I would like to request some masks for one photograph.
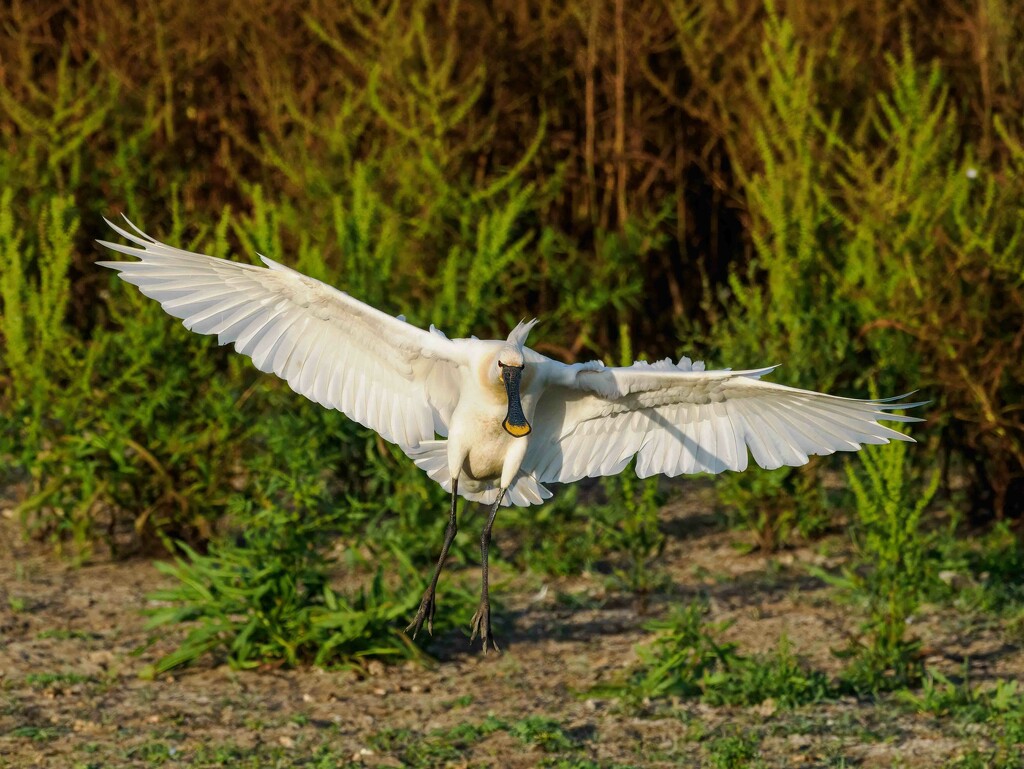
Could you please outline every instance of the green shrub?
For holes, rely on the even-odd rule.
[[[868,617],[864,627],[868,642],[853,646],[848,652],[853,658],[844,676],[848,685],[858,692],[876,692],[906,686],[919,680],[922,670],[918,640],[907,637],[907,624],[920,605],[921,597],[936,579],[935,564],[928,554],[930,537],[922,526],[922,516],[938,489],[939,473],[933,473],[927,484],[922,484],[907,466],[908,446],[903,442],[894,442],[888,446],[868,447],[859,454],[863,475],[847,465],[847,478],[854,495],[856,517],[852,530],[857,556],[855,568],[847,569],[841,584],[868,604]]]
[[[942,435],[944,448],[963,451],[976,484],[974,497],[1005,513],[1009,490],[1024,464],[1017,421],[1022,372],[1014,329],[1021,328],[1024,286],[1020,244],[1024,187],[1016,170],[1021,161],[1017,131],[996,120],[986,129],[1005,138],[1004,153],[981,162],[985,150],[966,140],[941,68],[920,63],[905,30],[898,55],[885,55],[889,82],[854,113],[829,110],[825,91],[845,50],[816,47],[800,37],[793,22],[770,10],[764,26],[765,78],[751,80],[752,126],[758,156],[738,173],[750,213],[754,259],[732,274],[723,302],[729,310],[716,324],[714,340],[723,358],[740,367],[782,362],[788,384],[860,395],[869,380],[886,393],[924,386],[937,401],[929,413],[928,435]],[[785,497],[800,493],[785,476],[803,472],[785,470],[775,482],[762,481],[757,472],[723,478],[728,498],[747,500],[749,523],[766,543],[775,544],[803,511]],[[969,412],[979,415],[953,430],[949,421]],[[989,451],[999,435],[1006,442],[999,456]],[[935,439],[917,450],[930,456],[939,444]],[[818,517],[813,496],[804,506],[812,518]]]
[[[342,414],[325,410],[284,390],[284,395],[299,402],[299,409],[280,408],[266,417],[253,437],[253,455],[245,460],[250,477],[242,492],[232,496],[226,515],[232,523],[225,535],[211,541],[205,554],[178,542],[175,562],[155,564],[176,583],[151,597],[170,604],[151,613],[150,629],[187,622],[191,629],[179,648],[155,664],[156,673],[191,662],[211,652],[242,668],[277,660],[286,664],[359,665],[364,658],[411,658],[421,654],[402,630],[419,604],[428,567],[436,558],[437,541],[411,526],[424,524],[427,509],[413,489],[429,488],[423,478],[404,486],[402,475],[392,473],[394,456],[379,449],[369,430],[354,427]],[[446,581],[450,607],[438,616],[438,633],[457,624],[467,627],[477,597]],[[346,487],[359,485],[375,502],[377,519],[390,515],[397,522],[378,531],[344,499]],[[331,587],[330,579],[345,570],[370,583],[346,593]],[[437,522],[444,522],[442,498],[432,512]]]

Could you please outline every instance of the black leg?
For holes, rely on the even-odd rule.
[[[453,482],[450,514],[439,559],[433,572],[430,584],[423,596],[417,613],[412,623],[407,627],[406,632],[411,632],[414,639],[426,619],[428,631],[432,636],[433,628],[433,620],[436,608],[436,599],[435,594],[437,583],[451,545],[457,533],[456,511],[457,503],[458,477]]]
[[[491,629],[488,578],[488,550],[493,524],[506,489],[501,488],[481,535],[482,589],[480,603],[477,611],[471,621],[471,644],[479,632],[484,653],[488,652],[488,642],[492,645],[495,651],[500,650],[493,638],[493,634]]]

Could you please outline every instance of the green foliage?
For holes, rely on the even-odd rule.
[[[1017,680],[999,679],[989,685],[971,685],[969,662],[965,662],[961,683],[956,683],[940,672],[931,669],[925,676],[920,694],[906,693],[903,698],[919,712],[925,712],[940,717],[951,717],[971,723],[1003,722],[1004,729],[1013,729],[1018,736],[1024,735],[1024,695]]]
[[[542,769],[636,769],[634,765],[629,765],[616,763],[612,764],[578,756],[562,757],[556,757],[548,756],[541,759],[537,765]]]
[[[36,673],[28,674],[25,678],[25,683],[32,687],[41,689],[67,686],[71,686],[91,681],[90,677],[80,674],[72,672],[64,672],[62,673]]]
[[[363,659],[377,657],[417,657],[417,650],[399,629],[403,619],[418,605],[420,583],[415,581],[400,594],[386,587],[380,566],[370,586],[350,600],[327,585],[326,559],[314,549],[310,534],[295,539],[290,526],[262,531],[256,530],[246,545],[212,544],[210,554],[204,556],[183,545],[186,558],[178,558],[173,565],[157,562],[157,568],[181,584],[153,593],[152,599],[171,603],[170,607],[152,610],[148,629],[181,623],[196,623],[178,649],[158,661],[147,675],[156,675],[195,661],[210,652],[221,654],[234,666],[245,668],[278,661],[291,665],[306,662],[322,665],[359,665]],[[404,578],[413,578],[416,572],[406,564]]]
[[[328,491],[323,481],[308,473],[294,473],[287,467],[266,470],[266,499],[259,508],[234,511],[247,525],[235,538],[212,542],[206,555],[179,543],[184,556],[176,558],[174,564],[157,563],[157,568],[178,582],[174,586],[154,593],[152,598],[169,605],[150,611],[149,629],[190,622],[191,628],[179,648],[156,663],[150,673],[154,675],[194,661],[208,653],[223,655],[235,667],[251,667],[275,661],[290,665],[308,662],[319,665],[360,665],[365,658],[416,657],[420,653],[400,629],[419,601],[423,578],[400,551],[388,552],[389,563],[397,565],[401,579],[384,580],[385,567],[379,564],[370,583],[350,599],[329,585],[334,560],[328,555],[324,540],[344,514],[344,509],[324,510]],[[317,448],[314,442],[290,455],[291,464],[306,466]]]
[[[886,447],[867,447],[859,454],[862,474],[847,465],[847,478],[854,495],[856,519],[852,532],[858,556],[857,568],[846,570],[844,586],[865,599],[868,606],[868,618],[864,627],[868,637],[868,643],[851,648],[853,659],[845,675],[847,683],[858,692],[877,692],[908,685],[919,679],[922,672],[917,640],[906,637],[907,623],[917,610],[924,592],[935,581],[934,564],[927,556],[929,539],[921,524],[922,515],[937,491],[939,476],[934,472],[928,484],[922,484],[907,468],[907,443],[894,442]]]
[[[770,11],[764,27],[765,79],[751,81],[757,160],[739,171],[748,202],[755,255],[746,272],[734,272],[723,300],[730,312],[717,323],[715,340],[723,357],[740,366],[784,362],[789,383],[829,390],[834,384],[856,392],[870,376],[885,390],[936,383],[931,431],[947,426],[950,414],[978,413],[970,425],[945,434],[946,446],[964,446],[978,481],[993,489],[993,506],[1003,511],[1010,485],[1024,463],[1015,423],[1021,376],[1018,333],[1024,292],[1020,256],[1024,186],[1011,166],[1014,155],[988,159],[1002,168],[986,166],[963,136],[962,122],[952,106],[944,76],[937,66],[923,67],[913,54],[913,41],[905,32],[898,55],[885,56],[889,83],[855,112],[828,111],[826,91],[847,50],[821,47],[801,38],[790,20]],[[785,483],[763,483],[756,472],[740,479],[724,478],[728,496],[743,498],[732,486],[749,487],[751,496],[763,495],[765,511],[749,522],[760,531],[785,531],[785,512],[797,506],[785,503]],[[999,457],[988,451],[997,434],[1008,438]]]
[[[4,302],[4,311],[0,319],[0,330],[7,344],[7,364],[11,372],[16,404],[27,410],[33,428],[38,429],[44,414],[44,406],[57,384],[47,373],[47,364],[52,356],[70,354],[69,350],[62,350],[58,329],[67,309],[70,287],[66,274],[71,263],[73,238],[79,226],[79,219],[72,198],[56,197],[40,215],[37,223],[40,234],[38,257],[34,260],[33,246],[26,242],[25,231],[15,224],[16,215],[13,205],[14,189],[7,187],[0,194],[0,274],[0,294]],[[39,274],[31,277],[26,274],[26,264],[37,261]]]
[[[708,754],[710,765],[716,769],[745,769],[762,765],[757,760],[760,754],[759,743],[755,736],[748,734],[731,734],[714,739],[708,745]]]
[[[404,457],[335,413],[325,413],[211,341],[190,335],[149,300],[93,265],[101,215],[122,211],[166,240],[238,260],[262,251],[387,310],[456,334],[502,335],[524,314],[546,318],[533,340],[544,353],[570,362],[615,350],[618,362],[677,351],[680,338],[696,340],[715,361],[735,367],[780,362],[785,383],[861,396],[870,381],[886,393],[922,386],[935,401],[915,453],[922,466],[949,452],[966,467],[973,503],[984,512],[1011,515],[1023,473],[1024,144],[1023,59],[1001,30],[1019,27],[1024,10],[1003,3],[997,24],[966,24],[953,5],[935,10],[933,24],[951,34],[923,35],[866,5],[838,13],[806,14],[791,6],[639,1],[616,15],[600,3],[576,2],[559,14],[504,0],[482,13],[475,3],[319,4],[302,12],[229,0],[214,18],[188,3],[170,18],[83,3],[55,15],[16,5],[0,7],[0,133],[11,148],[0,157],[0,479],[18,488],[17,512],[27,532],[86,559],[103,547],[117,557],[181,539],[196,553],[172,569],[221,585],[271,542],[269,521],[307,508],[349,548],[391,561],[397,549],[419,569],[434,560],[446,500]],[[628,474],[602,483],[607,501],[579,511],[577,491],[563,491],[557,504],[501,517],[519,530],[523,562],[554,575],[607,566],[617,583],[641,594],[660,584],[657,480],[637,481]],[[903,628],[929,578],[925,514],[871,508],[861,499],[857,532],[864,562],[849,580],[870,603],[865,686],[914,655]],[[720,498],[768,551],[816,534],[829,520],[819,472],[836,460],[823,459],[804,469],[729,475],[720,481]],[[327,605],[324,564],[293,555],[266,565],[287,611],[253,648],[306,660],[328,635],[309,620]],[[1007,559],[977,553],[957,555],[978,580],[959,592],[1014,611],[1020,552],[997,548]],[[385,633],[388,581],[350,605],[374,604],[373,633]],[[300,652],[272,639],[293,621],[314,639]],[[203,561],[205,543],[232,527],[256,538],[210,545],[224,562]],[[270,470],[284,463],[311,486],[288,490]],[[475,543],[462,537],[451,554],[454,564],[475,559]],[[159,29],[150,56],[139,57],[135,41],[150,35]],[[199,20],[223,46],[210,47],[193,33]],[[976,66],[962,67],[964,48],[978,52]],[[331,505],[347,510],[345,520],[325,515]]]
[[[506,723],[489,715],[484,721],[476,724],[464,723],[447,730],[437,729],[425,735],[406,729],[386,729],[372,736],[369,741],[370,746],[378,752],[393,756],[405,766],[413,768],[438,766],[459,759],[466,750],[495,731],[507,729]]]
[[[709,610],[706,601],[695,601],[687,605],[676,609],[668,619],[649,622],[644,628],[659,634],[652,643],[638,647],[639,664],[626,685],[625,693],[637,699],[675,696],[695,696],[702,693],[704,681],[717,670],[728,670],[738,659],[735,644],[720,641],[716,637],[728,627],[728,623],[705,624],[704,619]]]
[[[445,765],[451,761],[464,760],[465,751],[496,731],[504,731],[525,745],[534,746],[545,753],[562,755],[548,755],[537,766],[571,769],[601,769],[606,766],[575,756],[582,747],[558,722],[546,717],[532,716],[511,723],[492,716],[478,723],[463,723],[448,729],[436,729],[424,735],[409,729],[386,729],[372,736],[370,742],[371,747],[400,761],[404,767],[431,767]],[[617,765],[607,769],[628,769]]]
[[[1019,748],[1011,746],[1007,747],[1001,747],[991,751],[972,749],[966,753],[951,760],[943,765],[948,769],[1021,769],[1024,765],[1024,759]]]
[[[978,766],[1014,769],[1024,766],[1024,756],[1020,747],[1024,740],[1024,696],[1017,680],[999,679],[987,685],[971,685],[969,661],[964,663],[962,682],[956,683],[938,671],[931,670],[924,676],[921,694],[904,693],[902,698],[918,712],[953,720],[962,724],[989,725],[995,737],[995,749],[983,751],[974,750],[951,761],[947,766],[964,768]]]
[[[727,508],[730,518],[738,527],[752,531],[756,537],[757,546],[765,553],[773,552],[789,542],[798,534],[805,539],[814,537],[826,529],[829,517],[826,494],[817,469],[821,464],[813,462],[809,465],[794,471],[788,468],[775,471],[765,471],[756,467],[750,468],[744,476],[727,475],[720,478],[716,485],[719,501]]]
[[[1007,521],[997,523],[990,531],[964,536],[962,521],[955,517],[937,543],[937,559],[945,573],[946,581],[934,587],[933,600],[950,601],[966,616],[975,622],[987,623],[998,617],[998,625],[1010,641],[1017,641],[1024,630],[1024,548],[1019,537]]]
[[[664,584],[664,575],[656,564],[665,544],[665,537],[658,527],[658,512],[665,498],[654,479],[641,480],[632,475],[632,464],[622,475],[601,480],[601,495],[594,493],[583,495],[577,485],[557,489],[555,497],[539,508],[511,509],[500,519],[518,536],[522,546],[515,555],[515,562],[546,575],[565,576],[591,571],[609,575],[610,587],[635,593],[641,600]]]
[[[716,671],[704,680],[704,700],[713,705],[729,705],[748,706],[757,705],[770,700],[781,708],[794,708],[802,705],[821,701],[834,696],[834,689],[825,674],[817,670],[809,669],[793,652],[787,638],[783,636],[774,652],[769,654],[738,658],[730,671]]]
[[[751,81],[757,106],[754,135],[760,161],[750,169],[740,169],[753,220],[751,234],[756,254],[747,277],[738,271],[730,277],[729,315],[723,324],[720,348],[740,367],[786,362],[788,380],[798,386],[811,383],[828,391],[841,371],[835,365],[851,357],[850,312],[846,303],[831,301],[832,272],[826,265],[839,223],[828,195],[828,181],[835,168],[835,147],[818,107],[815,53],[799,40],[791,23],[771,10],[765,23],[762,53],[768,77],[763,81]],[[804,309],[817,308],[813,315]],[[755,277],[760,272],[764,282]]]
[[[620,475],[601,479],[609,502],[595,511],[593,522],[600,528],[600,543],[606,555],[612,562],[612,575],[617,583],[628,590],[643,597],[664,583],[664,575],[660,575],[653,563],[664,549],[665,539],[658,526],[658,512],[665,497],[658,491],[658,478],[638,479],[635,474],[635,464],[631,463]]]
[[[58,739],[62,736],[62,731],[56,727],[20,726],[14,728],[8,733],[11,737],[18,738],[25,738],[30,739],[36,742],[46,742]]]
[[[558,490],[553,498],[540,507],[521,509],[510,508],[503,520],[520,536],[523,546],[516,555],[515,562],[540,573],[555,576],[566,576],[591,570],[608,556],[602,536],[602,528],[593,514],[603,508],[597,504],[581,502],[579,485],[571,485]]]
[[[826,699],[835,693],[824,673],[806,668],[792,652],[788,640],[784,637],[773,654],[747,657],[738,653],[736,644],[719,640],[729,623],[706,623],[708,607],[705,601],[695,601],[674,612],[668,619],[650,622],[644,628],[658,634],[651,643],[637,647],[639,662],[625,684],[601,689],[612,694],[638,700],[672,696],[697,697],[712,705],[752,706],[770,700],[780,707],[790,708]]]
[[[510,734],[526,744],[537,746],[541,750],[549,753],[571,751],[578,747],[577,741],[570,737],[559,723],[549,718],[541,716],[530,716],[511,725]]]

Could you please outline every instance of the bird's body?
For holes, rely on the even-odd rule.
[[[508,404],[505,388],[492,372],[493,362],[503,345],[499,342],[469,340],[467,347],[467,360],[460,385],[460,392],[464,394],[453,412],[448,429],[447,451],[449,463],[448,467],[451,477],[461,476],[470,481],[492,483],[504,478],[505,486],[509,486],[518,472],[529,437],[517,438],[503,428],[502,423],[507,414]],[[540,384],[532,367],[525,370],[520,385],[521,401],[527,420],[531,419],[536,403],[535,385]]]
[[[329,408],[337,409],[401,447],[429,476],[453,494],[442,554],[411,630],[433,619],[436,582],[456,529],[456,495],[493,506],[482,537],[483,591],[474,627],[487,645],[490,633],[487,593],[487,548],[496,512],[501,505],[537,505],[552,495],[545,485],[620,473],[634,457],[640,477],[746,469],[749,453],[762,468],[803,465],[810,455],[856,450],[862,445],[912,439],[879,423],[880,419],[902,422],[921,420],[889,412],[922,404],[843,398],[762,381],[772,369],[708,371],[688,358],[610,368],[599,362],[564,364],[532,350],[525,343],[535,321],[518,324],[506,340],[450,339],[433,327],[425,331],[371,307],[327,285],[263,257],[266,268],[183,251],[111,224],[134,247],[100,241],[111,249],[140,258],[134,262],[104,262],[196,332],[213,335],[250,357],[260,370],[274,372],[299,393]]]

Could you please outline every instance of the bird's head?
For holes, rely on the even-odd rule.
[[[522,369],[525,365],[522,349],[506,343],[499,352],[496,359],[497,367],[497,374],[500,379],[502,369],[509,367]]]
[[[523,349],[529,331],[537,321],[522,322],[511,332],[505,345],[500,349],[496,359],[496,374],[503,383],[506,391],[508,402],[508,412],[501,426],[513,437],[524,437],[530,433],[532,428],[525,416],[520,399],[520,383],[526,365]]]
[[[502,425],[506,432],[515,437],[524,437],[530,433],[532,428],[525,416],[520,399],[520,386],[522,374],[525,369],[525,361],[521,350],[511,346],[504,346],[497,356],[497,375],[503,383],[505,388],[508,402],[508,410]]]

